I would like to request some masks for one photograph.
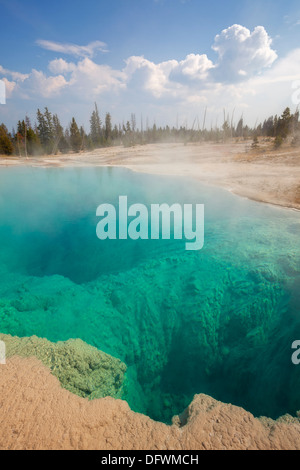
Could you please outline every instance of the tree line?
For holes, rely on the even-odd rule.
[[[246,126],[242,115],[236,126],[233,122],[233,116],[231,117],[224,112],[223,126],[218,127],[217,123],[208,130],[205,125],[206,112],[202,128],[197,117],[190,129],[187,125],[172,127],[157,127],[155,123],[150,127],[147,121],[144,129],[143,118],[138,129],[135,113],[132,114],[129,120],[121,125],[112,125],[112,119],[110,113],[106,113],[103,123],[101,119],[96,103],[90,118],[90,128],[87,134],[83,126],[79,127],[74,117],[66,128],[63,127],[57,114],[52,114],[47,107],[42,111],[38,109],[36,115],[36,121],[33,125],[28,117],[18,122],[16,128],[9,132],[4,124],[0,124],[0,154],[23,156],[33,156],[62,153],[77,152],[116,145],[133,146],[133,145],[166,142],[172,142],[193,143],[206,141],[221,142],[233,138],[246,139],[253,138],[255,144],[260,136],[274,138],[275,147],[279,147],[289,136],[293,136],[292,144],[300,145],[300,133],[299,110],[292,114],[289,108],[285,109],[281,116],[272,116],[253,128]]]

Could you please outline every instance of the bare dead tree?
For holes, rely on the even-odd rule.
[[[206,106],[204,115],[203,124],[202,131],[204,131],[206,123],[207,109],[207,108]]]
[[[235,108],[234,108],[232,113],[231,124],[231,138],[233,138],[233,123],[235,111]]]
[[[27,128],[26,117],[24,123],[25,124],[24,133],[25,134],[24,137],[24,147],[25,155],[26,159],[28,159],[27,146]]]

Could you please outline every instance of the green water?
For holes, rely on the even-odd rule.
[[[241,406],[257,416],[263,415],[275,418],[286,413],[295,414],[300,408],[300,368],[291,363],[291,344],[300,338],[300,214],[249,201],[189,179],[143,175],[120,169],[12,169],[0,170],[0,332],[21,337],[35,335],[56,341],[78,338],[124,361],[128,367],[125,398],[133,409],[169,423],[172,416],[182,412],[196,393],[205,393],[219,400]],[[129,204],[180,203],[205,204],[205,246],[201,252],[186,252],[184,241],[100,241],[96,236],[96,207],[103,203],[118,204],[119,195],[127,195]]]

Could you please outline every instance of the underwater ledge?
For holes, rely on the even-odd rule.
[[[203,394],[195,396],[192,402],[181,415],[173,417],[172,426],[154,421],[146,416],[131,410],[127,402],[120,400],[126,367],[121,361],[98,350],[77,339],[56,343],[37,337],[21,338],[0,334],[0,340],[5,341],[7,348],[7,364],[1,366],[0,383],[0,397],[1,421],[0,450],[73,449],[120,450],[300,450],[300,412],[296,418],[286,415],[276,420],[263,417],[256,418],[242,408],[223,403]]]
[[[123,394],[124,375],[127,368],[123,362],[91,346],[79,339],[71,339],[67,341],[54,343],[47,340],[36,336],[19,338],[15,336],[0,334],[0,341],[4,341],[6,348],[6,359],[16,356],[23,358],[35,357],[43,363],[59,381],[62,387],[80,397],[92,400],[109,396],[113,398],[121,398]]]

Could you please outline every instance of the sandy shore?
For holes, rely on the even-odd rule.
[[[251,142],[242,141],[223,144],[190,144],[185,146],[181,144],[156,144],[129,148],[115,147],[77,154],[53,156],[22,158],[11,157],[7,158],[0,158],[0,166],[69,167],[102,166],[124,167],[135,171],[153,174],[184,176],[190,176],[212,185],[216,185],[231,191],[236,194],[258,201],[300,210],[300,150],[286,147],[277,151],[273,150],[270,142],[261,142],[259,151],[251,151]]]

